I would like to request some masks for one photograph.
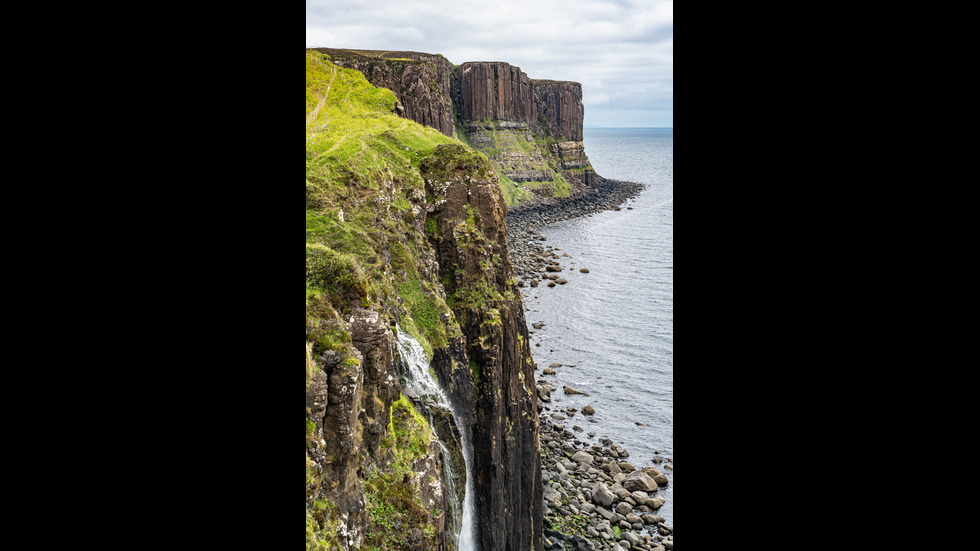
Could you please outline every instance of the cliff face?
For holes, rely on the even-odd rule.
[[[401,115],[451,136],[455,134],[488,157],[497,174],[508,206],[578,194],[595,186],[599,180],[584,151],[583,138],[584,109],[581,85],[574,82],[530,79],[520,68],[504,62],[466,62],[456,67],[439,54],[329,49],[323,48],[318,51],[330,54],[337,64],[358,69],[376,86],[389,88],[395,93],[404,109]]]
[[[483,158],[458,145],[441,146],[420,167],[428,194],[436,198],[429,208],[430,226],[429,236],[440,258],[440,274],[446,293],[465,338],[466,350],[476,390],[472,435],[479,540],[482,551],[542,548],[542,493],[533,364],[523,309],[507,250],[506,205],[491,167]]]
[[[490,121],[494,120],[529,123],[537,119],[532,82],[519,68],[502,62],[468,62],[460,65],[461,113],[463,122],[482,120]]]
[[[404,551],[453,551],[457,508],[465,482],[460,432],[472,443],[471,473],[475,499],[476,531],[481,551],[536,550],[543,548],[542,492],[534,370],[525,317],[508,250],[507,205],[574,195],[603,184],[584,152],[582,88],[578,83],[530,79],[520,68],[501,62],[469,62],[457,67],[438,54],[320,49],[307,55],[308,116],[317,119],[307,133],[307,549],[381,548]],[[432,370],[455,408],[455,421],[403,393],[396,361],[396,324],[424,347]],[[323,101],[322,111],[312,117],[310,105]],[[448,449],[447,460],[439,453],[444,443]]]
[[[579,142],[583,141],[584,109],[581,85],[575,82],[563,82],[547,80],[534,80],[534,98],[544,127],[544,131],[550,135],[565,141]]]
[[[375,86],[389,89],[395,93],[401,107],[400,113],[407,118],[436,129],[448,136],[453,136],[455,130],[454,103],[452,99],[456,68],[441,55],[415,52],[360,51],[325,48],[316,48],[318,52],[330,55],[333,63],[339,66],[358,70]]]
[[[360,72],[308,57],[308,88],[323,94],[330,82],[324,106],[325,129],[307,136],[307,549],[379,549],[413,551],[455,549],[451,499],[463,499],[445,482],[448,471],[461,472],[458,449],[448,451],[454,466],[444,464],[437,438],[453,434],[453,424],[443,416],[430,428],[425,409],[401,391],[394,324],[420,342],[431,360],[430,366],[455,407],[458,430],[470,435],[477,532],[481,551],[542,550],[542,490],[533,368],[523,310],[508,252],[505,203],[494,167],[481,155],[456,140],[394,116],[395,94],[368,86]],[[375,64],[374,75],[389,74]]]

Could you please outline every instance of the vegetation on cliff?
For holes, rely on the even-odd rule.
[[[424,185],[417,166],[439,145],[455,141],[440,133],[394,114],[396,102],[393,92],[370,85],[359,71],[334,66],[326,56],[307,55],[307,115],[323,102],[315,123],[306,127],[306,263],[307,391],[318,372],[327,368],[323,358],[336,358],[336,365],[357,368],[363,356],[355,347],[348,318],[356,308],[380,313],[385,320],[401,319],[401,327],[420,340],[431,358],[433,346],[446,346],[447,328],[441,317],[450,314],[432,273],[419,273],[419,258],[425,258],[424,210],[418,223],[420,201],[424,206]],[[347,496],[334,495],[324,466],[338,461],[333,454],[318,462],[310,457],[318,439],[324,439],[324,420],[307,417],[307,549],[346,549],[358,536],[365,549],[437,549],[436,529],[446,508],[441,503],[431,508],[421,499],[429,480],[416,481],[409,475],[421,459],[432,455],[433,433],[409,400],[402,396],[389,405],[377,397],[372,409],[389,421],[357,418],[357,444],[369,423],[385,432],[376,455],[361,445],[356,460],[360,489]],[[352,525],[360,507],[364,533],[358,534]],[[346,507],[337,505],[346,499],[355,505]]]
[[[306,160],[307,312],[318,320],[333,319],[351,305],[383,311],[397,295],[422,314],[402,325],[431,352],[430,338],[442,344],[446,337],[432,320],[449,311],[444,302],[433,294],[431,282],[421,281],[414,259],[419,258],[420,236],[411,229],[417,214],[412,207],[425,194],[417,166],[440,144],[456,141],[438,132],[393,114],[396,98],[391,91],[371,86],[358,71],[336,67],[328,62],[316,64],[308,53],[307,88],[324,88],[332,72],[336,73],[325,108],[326,129],[307,133]],[[346,348],[325,329],[318,328],[314,323],[314,356],[330,348],[344,355]]]
[[[465,407],[456,422],[471,428],[485,458],[505,456],[508,464],[477,462],[478,496],[483,496],[481,527],[487,535],[508,532],[506,546],[527,548],[540,533],[540,498],[535,509],[534,491],[541,492],[536,449],[536,414],[533,401],[519,397],[533,395],[533,374],[522,309],[507,251],[506,206],[488,158],[457,139],[400,116],[399,103],[392,91],[371,85],[361,72],[333,64],[329,55],[307,50],[306,217],[307,446],[307,549],[334,549],[451,550],[454,544],[447,517],[447,492],[437,491],[444,473],[435,438],[411,401],[401,394],[394,360],[395,322],[423,346],[433,371],[455,404]],[[508,510],[537,520],[516,530]]]
[[[531,79],[519,68],[504,62],[470,62],[454,65],[439,54],[318,48],[308,52],[328,54],[340,65],[360,69],[374,86],[391,89],[404,107],[400,114],[419,123],[435,128],[448,136],[458,136],[473,149],[488,157],[508,206],[535,203],[540,197],[546,200],[563,198],[594,185],[597,177],[581,147],[584,116],[581,85],[575,82]]]

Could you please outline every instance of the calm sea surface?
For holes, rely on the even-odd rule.
[[[548,225],[538,230],[547,237],[546,246],[560,248],[562,275],[568,282],[565,286],[524,288],[527,324],[532,332],[531,349],[539,369],[560,362],[556,376],[537,376],[551,381],[559,390],[552,394],[551,412],[563,407],[592,405],[596,410],[593,423],[580,413],[564,422],[566,426],[579,425],[585,431],[576,433],[580,440],[596,444],[603,436],[619,443],[631,454],[626,460],[638,467],[655,466],[669,478],[669,485],[655,493],[667,501],[655,514],[664,515],[666,525],[673,526],[673,471],[662,468],[673,455],[673,193],[673,128],[584,128],[585,151],[597,173],[606,178],[643,183],[648,187],[619,211],[610,211]],[[560,390],[566,384],[590,395],[566,395]],[[545,328],[535,331],[530,324],[543,321]],[[665,461],[658,466],[651,461],[658,453]],[[579,273],[579,268],[589,268],[590,274]]]

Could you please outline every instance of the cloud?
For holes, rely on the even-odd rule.
[[[673,0],[665,0],[436,0],[418,1],[374,0],[364,3],[333,0],[307,0],[306,45],[358,49],[407,50],[441,54],[455,64],[471,61],[505,61],[519,67],[533,79],[573,80],[582,83],[587,120],[591,111],[612,110],[656,110],[661,120],[665,110],[672,112],[673,75]]]

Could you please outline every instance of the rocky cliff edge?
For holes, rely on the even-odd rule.
[[[575,82],[531,79],[520,68],[505,62],[466,62],[457,66],[438,54],[318,48],[318,52],[327,53],[337,65],[359,69],[373,85],[393,90],[403,108],[401,115],[451,136],[455,135],[488,157],[495,171],[508,206],[534,204],[589,193],[601,179],[592,167],[585,153],[583,141],[584,109],[581,84]]]

